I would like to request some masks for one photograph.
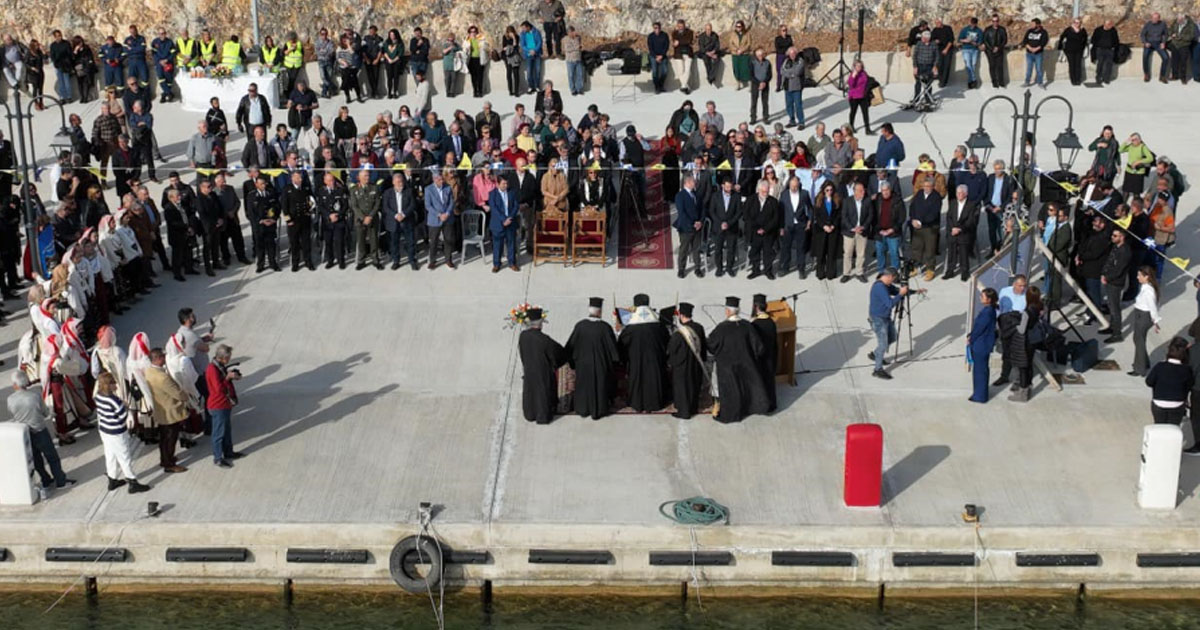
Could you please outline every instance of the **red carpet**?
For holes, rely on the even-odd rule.
[[[640,221],[634,216],[621,216],[618,249],[618,269],[671,269],[673,266],[670,206],[662,201],[662,171],[648,170],[646,174],[647,184],[647,197],[645,201],[647,217]],[[654,153],[651,157],[651,164],[658,162],[658,155]]]

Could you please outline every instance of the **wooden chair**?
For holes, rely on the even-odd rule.
[[[606,266],[607,259],[606,252],[606,216],[594,206],[583,207],[574,217],[572,236],[572,246],[571,259],[573,265],[583,262],[601,262],[602,266]]]
[[[538,214],[534,236],[533,264],[544,261],[561,261],[565,266],[568,261],[568,254],[569,242],[568,231],[569,225],[567,215],[554,209],[548,209]]]

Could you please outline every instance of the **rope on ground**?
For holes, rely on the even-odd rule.
[[[666,501],[660,505],[659,510],[664,517],[677,523],[687,525],[708,525],[722,521],[727,525],[729,524],[729,509],[710,498],[704,497],[692,497],[686,499],[674,501]],[[666,511],[667,506],[671,506],[671,512]]]

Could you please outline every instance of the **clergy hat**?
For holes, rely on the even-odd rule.
[[[725,306],[729,308],[740,308],[740,298],[735,296],[727,296],[725,302]]]
[[[589,307],[594,308],[603,308],[603,298],[599,297],[590,297],[589,300]]]
[[[537,322],[542,320],[543,312],[541,308],[531,308],[526,311],[529,322]]]
[[[761,307],[765,309],[767,301],[766,294],[754,294],[752,298],[752,302],[754,306]]]
[[[681,302],[678,306],[678,313],[682,316],[688,317],[692,317],[694,309],[694,305],[690,303],[685,302]]]
[[[634,125],[628,125],[625,130],[628,137],[632,137],[636,136],[637,131]]]
[[[633,296],[633,304],[635,307],[644,306],[649,306],[650,300],[649,296],[645,294],[640,293]]]
[[[662,319],[669,321],[674,317],[675,313],[675,306],[668,306],[659,310],[659,314]]]

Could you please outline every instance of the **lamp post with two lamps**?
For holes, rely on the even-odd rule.
[[[17,144],[17,159],[21,177],[20,189],[24,210],[25,234],[34,273],[44,277],[46,271],[43,267],[42,258],[38,249],[37,212],[32,200],[31,189],[31,170],[36,172],[36,153],[33,147],[33,117],[32,110],[35,105],[47,100],[58,107],[60,115],[60,127],[50,143],[56,159],[60,149],[70,149],[72,145],[67,129],[65,110],[62,103],[58,98],[47,95],[41,95],[30,100],[26,107],[22,108],[21,92],[13,87],[13,106],[0,100],[0,104],[5,110],[11,136],[15,120]]]
[[[1055,147],[1059,165],[1063,171],[1069,171],[1083,147],[1073,128],[1073,107],[1069,100],[1059,95],[1048,95],[1031,108],[1032,92],[1026,89],[1021,107],[1012,99],[1005,95],[992,96],[981,105],[979,115],[979,125],[966,142],[966,146],[973,152],[983,153],[981,159],[985,164],[995,146],[984,126],[983,120],[986,109],[994,101],[1003,100],[1013,107],[1012,126],[1012,138],[1009,165],[1017,175],[1017,186],[1024,196],[1023,179],[1034,166],[1031,162],[1031,154],[1021,149],[1024,139],[1031,136],[1036,140],[1041,107],[1052,101],[1060,101],[1066,105],[1068,112],[1067,128],[1055,137],[1052,143]],[[1018,262],[1019,226],[1014,226],[1014,234],[1010,273],[1017,273]],[[1037,234],[1036,222],[1034,222],[1035,238]]]

